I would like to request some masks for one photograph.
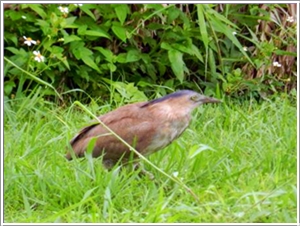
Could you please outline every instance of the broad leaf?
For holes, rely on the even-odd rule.
[[[129,11],[128,6],[125,4],[120,4],[116,6],[115,9],[116,14],[122,26],[124,23],[126,18]]]
[[[126,29],[122,27],[117,25],[113,25],[112,28],[112,30],[116,36],[124,42],[126,42],[127,37],[126,36]]]
[[[96,30],[98,31],[94,30],[87,30],[83,33],[86,35],[91,36],[104,37],[110,39],[111,39],[109,35],[110,34],[105,33],[107,32]]]
[[[70,35],[68,36],[64,36],[64,44],[66,44],[70,42],[77,41],[81,40],[81,38],[75,35]]]
[[[184,78],[184,68],[185,64],[182,58],[183,54],[182,53],[178,51],[173,49],[174,50],[169,50],[168,53],[169,60],[171,64],[171,67],[174,73],[178,80],[182,83]]]
[[[90,56],[83,56],[82,59],[84,63],[94,69],[98,72],[101,73],[101,70],[99,68]]]
[[[127,54],[126,61],[127,62],[134,62],[140,60],[141,56],[140,58],[140,53],[136,50],[129,50]]]

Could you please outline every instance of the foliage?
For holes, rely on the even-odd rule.
[[[10,97],[21,97],[32,90],[37,82],[37,78],[53,86],[67,101],[67,97],[88,98],[88,94],[94,97],[111,98],[117,102],[126,96],[126,103],[144,99],[151,94],[158,92],[163,95],[172,90],[185,88],[201,90],[207,95],[214,94],[220,97],[225,94],[229,96],[263,96],[280,91],[290,91],[296,87],[296,24],[290,20],[296,17],[295,4],[255,4],[251,5],[239,4],[182,4],[178,5],[170,4],[84,4],[80,6],[73,4],[66,5],[48,4],[7,4],[4,13],[5,75],[5,96]],[[30,77],[8,62],[9,61],[31,74]],[[28,46],[24,43],[29,38],[37,42]],[[55,95],[54,90],[48,89],[48,96]],[[35,56],[32,51],[41,51]],[[273,62],[278,62],[275,67]]]
[[[286,97],[279,98],[273,102],[266,101],[261,104],[254,102],[230,102],[215,106],[211,105],[204,106],[195,111],[192,123],[182,136],[166,148],[148,157],[151,162],[170,175],[176,176],[200,198],[200,204],[188,192],[144,162],[145,168],[156,176],[154,180],[139,176],[137,171],[133,171],[129,168],[120,169],[118,166],[107,172],[101,165],[101,158],[89,162],[89,158],[71,161],[65,159],[66,147],[70,139],[90,118],[73,107],[64,109],[43,98],[45,90],[36,88],[28,97],[11,100],[9,105],[5,107],[4,174],[4,211],[5,223],[144,223],[295,223],[297,219],[297,158],[296,107],[291,105]],[[88,107],[99,115],[110,110],[110,104],[105,107],[94,104]]]
[[[98,222],[126,223],[130,222],[201,223],[222,222],[293,223],[297,221],[297,195],[296,110],[294,101],[296,97],[296,21],[295,4],[121,4],[6,4],[4,14],[4,128],[5,132],[4,149],[4,210],[5,222],[74,222]],[[201,205],[184,189],[145,163],[145,167],[155,175],[155,181],[139,176],[138,172],[117,167],[107,172],[102,167],[99,159],[86,159],[67,162],[64,156],[67,143],[81,125],[90,120],[87,114],[82,114],[76,105],[66,108],[62,104],[79,99],[84,102],[89,102],[89,109],[99,115],[111,110],[115,106],[161,96],[172,90],[185,88],[199,90],[207,95],[235,97],[218,106],[206,106],[195,112],[195,120],[183,136],[165,149],[150,156],[151,162],[170,175],[176,176],[199,197]],[[261,97],[266,101],[260,104],[255,101]],[[268,101],[273,96],[273,102]]]

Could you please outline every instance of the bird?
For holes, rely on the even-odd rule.
[[[125,141],[132,146],[143,156],[147,156],[160,150],[166,147],[176,139],[184,132],[191,122],[191,116],[194,109],[202,104],[211,103],[217,103],[221,102],[220,100],[200,94],[192,90],[180,90],[162,97],[148,101],[124,105],[97,118],[101,121]],[[99,121],[93,121],[91,124],[83,128],[71,139],[70,144],[71,148],[66,155],[66,159],[71,160],[75,157],[77,158],[84,157],[91,139],[96,136],[96,140],[91,150],[92,157],[96,158],[102,156],[103,164],[106,168],[111,168],[119,162],[126,164],[130,158],[138,159],[138,155],[132,152],[130,148],[123,143],[99,123]]]

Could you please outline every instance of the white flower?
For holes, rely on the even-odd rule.
[[[73,4],[77,7],[79,7],[83,5],[84,4]]]
[[[248,49],[245,45],[243,48],[244,51],[248,51]]]
[[[238,33],[234,31],[233,30],[232,34],[235,35]]]
[[[26,45],[31,46],[31,44],[34,44],[35,46],[36,42],[36,41],[31,39],[30,37],[26,38],[28,37],[24,36],[23,35],[24,41],[25,39],[24,44],[28,44]]]
[[[175,177],[177,177],[179,173],[176,171],[171,174]]]
[[[34,60],[36,60],[38,62],[44,62],[45,59],[44,56],[43,57],[40,53],[40,51],[33,51],[33,53],[35,56]]]
[[[273,61],[273,66],[276,67],[281,67],[282,65],[276,61],[274,63]]]
[[[62,13],[66,13],[66,15],[69,11],[68,7],[64,7],[60,6],[58,8]]]
[[[24,19],[28,18],[27,17],[23,15],[24,16],[20,16]]]
[[[290,15],[287,19],[287,21],[292,23],[293,21],[294,23],[294,18],[291,16]]]

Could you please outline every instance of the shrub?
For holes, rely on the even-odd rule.
[[[4,23],[5,29],[4,38],[6,64],[4,69],[5,81],[5,98],[26,95],[39,83],[53,87],[66,99],[71,98],[101,97],[105,99],[113,94],[116,101],[124,96],[127,102],[142,100],[147,96],[157,92],[164,96],[169,90],[187,88],[200,90],[208,95],[214,94],[219,97],[223,95],[234,96],[264,96],[281,91],[289,91],[296,88],[296,24],[292,21],[295,16],[294,8],[295,4],[268,4],[256,5],[234,4],[180,4],[71,4],[67,5],[47,4],[8,4],[4,13]],[[53,89],[47,89],[47,96],[56,95]]]

